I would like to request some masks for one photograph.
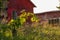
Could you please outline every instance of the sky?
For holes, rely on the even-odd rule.
[[[32,9],[34,9],[34,13],[40,13],[50,11],[59,10],[55,7],[58,6],[59,6],[59,0],[31,0],[33,3],[34,4],[37,6],[34,8]]]

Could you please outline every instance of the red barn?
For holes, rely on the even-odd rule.
[[[47,12],[36,14],[37,16],[40,20],[40,22],[46,22],[44,23],[48,22],[50,24],[59,24],[60,26],[60,10],[58,11],[53,11]]]
[[[29,0],[9,0],[8,7],[8,11],[7,9],[8,15],[8,20],[11,20],[13,11],[17,11],[18,16],[19,15],[21,10],[25,9],[26,12],[33,12],[33,8],[36,6]]]

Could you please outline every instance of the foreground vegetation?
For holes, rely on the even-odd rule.
[[[49,25],[45,27],[39,23],[37,18],[35,18],[37,17],[33,15],[31,21],[30,21],[26,23],[26,20],[28,16],[26,16],[25,12],[22,16],[21,14],[20,17],[19,17],[15,20],[12,19],[8,24],[0,24],[0,40],[60,40],[60,27],[50,27]],[[32,15],[30,14],[29,14],[30,16]],[[25,14],[25,15],[24,16],[24,14]]]
[[[13,35],[12,30],[8,28],[6,28],[0,29],[0,40],[3,40],[1,39],[6,40],[60,40],[60,27],[43,27],[40,25],[36,26],[36,27],[28,25],[25,25],[21,27],[16,29],[16,31],[15,35]],[[5,30],[4,31],[4,29],[5,29]]]

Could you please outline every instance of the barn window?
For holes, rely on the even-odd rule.
[[[48,20],[49,22],[49,24],[59,24],[59,19],[57,17],[56,19],[52,19]]]

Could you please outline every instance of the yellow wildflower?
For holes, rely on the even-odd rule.
[[[38,20],[35,21],[38,22]]]
[[[31,18],[32,23],[34,20],[35,22],[34,18]]]
[[[12,32],[8,31],[5,31],[4,34],[6,37],[12,36]]]
[[[11,21],[7,24],[10,25],[10,22],[11,24],[14,20],[12,18]]]
[[[20,18],[20,22],[23,24],[25,21],[26,23],[26,19],[24,18]]]
[[[23,13],[19,16],[21,17],[19,18],[26,17],[27,14],[25,13],[27,12]]]
[[[28,12],[27,16],[30,16],[30,13]]]

